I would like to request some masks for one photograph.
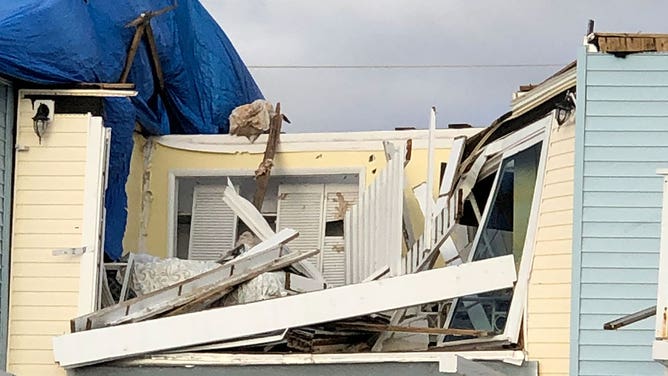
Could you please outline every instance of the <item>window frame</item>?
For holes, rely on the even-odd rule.
[[[517,278],[510,304],[503,333],[488,337],[449,341],[445,342],[445,335],[439,336],[438,346],[448,346],[472,343],[500,341],[518,342],[520,332],[527,302],[527,296],[528,282],[533,261],[535,231],[539,213],[540,199],[542,194],[549,143],[549,137],[554,119],[554,110],[547,115],[529,126],[509,135],[486,146],[480,158],[486,158],[485,165],[492,163],[496,164],[495,171],[496,175],[481,217],[481,221],[475,235],[471,250],[466,261],[471,262],[474,256],[474,251],[481,240],[481,235],[490,212],[500,178],[503,161],[537,144],[542,142],[531,209]],[[443,327],[449,328],[453,319],[455,308],[460,298],[454,298]]]

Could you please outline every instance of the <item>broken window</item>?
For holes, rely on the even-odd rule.
[[[504,159],[497,174],[492,197],[483,213],[484,225],[478,232],[471,257],[473,261],[513,254],[518,270],[524,247],[531,210],[541,152],[542,143],[538,143]],[[503,333],[513,294],[513,289],[503,289],[497,291],[467,296],[457,300],[451,318],[449,328],[484,330],[496,334]],[[446,338],[445,340],[461,340],[461,337]]]

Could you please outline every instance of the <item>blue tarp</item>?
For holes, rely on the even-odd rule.
[[[173,133],[196,134],[228,133],[228,115],[237,106],[263,97],[261,92],[224,32],[197,0],[180,0],[176,9],[156,17],[151,22],[156,41],[171,113],[167,116],[166,107],[154,86],[154,79],[146,43],[142,42],[127,80],[135,84],[139,95],[133,98],[110,98],[105,100],[104,123],[112,129],[109,181],[105,203],[107,211],[105,239],[105,251],[114,261],[122,255],[122,239],[126,224],[127,200],[125,189],[132,150],[132,134],[136,119],[149,134],[158,135]],[[66,84],[82,82],[118,82],[135,29],[124,26],[143,12],[158,10],[173,4],[170,0],[14,0],[0,2],[0,75],[37,84]]]

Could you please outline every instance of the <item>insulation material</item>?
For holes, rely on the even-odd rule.
[[[247,282],[240,285],[232,292],[225,297],[224,302],[225,306],[248,303],[280,297],[289,295],[284,288],[285,284],[285,272],[268,272],[260,275]]]
[[[134,288],[137,293],[143,295],[162,288],[172,285],[208,271],[220,266],[218,263],[207,261],[184,260],[175,258],[161,259],[145,254],[138,254],[135,258],[135,264],[132,275]]]
[[[263,132],[269,131],[270,121],[274,114],[274,109],[271,103],[265,100],[259,99],[251,103],[242,105],[234,109],[229,117],[230,127],[230,134],[234,135],[247,137],[252,144]]]

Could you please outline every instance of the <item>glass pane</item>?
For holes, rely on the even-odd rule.
[[[541,142],[531,147],[507,158],[502,163],[490,210],[488,212],[473,254],[473,261],[513,254],[517,268],[519,266],[526,237],[541,149]],[[468,296],[458,299],[450,328],[483,330],[498,334],[504,331],[507,316],[512,298],[513,289],[505,289],[486,293]],[[463,339],[462,337],[450,337],[445,340],[454,340]]]

